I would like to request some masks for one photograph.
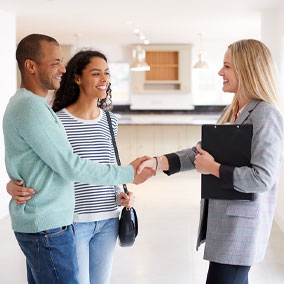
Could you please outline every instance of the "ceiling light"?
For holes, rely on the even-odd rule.
[[[202,53],[199,53],[198,56],[198,60],[193,67],[193,68],[208,69],[209,67],[207,63],[207,61],[206,63],[203,59],[203,57]]]
[[[209,67],[207,63],[207,62],[204,61],[204,57],[205,55],[202,48],[203,42],[203,38],[201,33],[198,34],[198,35],[200,39],[200,44],[198,56],[198,60],[193,67],[194,68],[204,69],[208,69]]]
[[[137,28],[136,28],[133,30],[135,34],[139,34],[140,32],[141,31]]]
[[[131,71],[148,71],[150,70],[150,66],[145,62],[145,50],[140,47],[141,46],[136,46],[133,50],[133,61],[130,67]]]
[[[150,41],[146,39],[144,41],[145,46],[146,45],[150,44]]]

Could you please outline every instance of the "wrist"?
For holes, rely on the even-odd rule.
[[[220,178],[220,176],[219,172],[221,164],[214,161],[212,165],[211,174],[217,177],[218,178]]]
[[[156,156],[152,157],[154,158],[156,163],[156,167],[155,170],[158,171],[156,170],[161,170],[162,168],[162,156]]]

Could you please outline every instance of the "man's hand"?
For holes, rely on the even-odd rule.
[[[145,168],[140,174],[137,174],[138,167],[145,161],[151,158],[152,157],[147,156],[143,156],[136,159],[133,162],[129,163],[133,166],[134,170],[134,179],[133,183],[137,185],[142,183],[144,182],[151,177],[155,175],[156,175],[156,171],[149,168]]]
[[[129,164],[133,166],[134,170],[134,174],[136,175],[138,167],[139,167],[142,162],[147,160],[152,157],[147,156],[144,156],[137,158]]]
[[[153,176],[157,175],[156,174],[156,171],[150,168],[144,168],[142,172],[140,174],[136,174],[134,177],[134,181],[133,182],[134,184],[138,185],[144,182]]]
[[[7,183],[6,188],[7,192],[10,194],[17,204],[22,204],[26,203],[26,201],[31,199],[32,197],[31,195],[35,194],[35,192],[33,189],[24,187],[21,185],[23,185],[23,181],[9,181],[11,182]]]

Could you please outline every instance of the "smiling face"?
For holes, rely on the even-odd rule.
[[[87,97],[99,99],[104,99],[108,93],[106,93],[109,83],[109,76],[110,78],[109,69],[107,63],[103,58],[99,57],[91,57],[90,61],[82,71],[82,75],[75,75],[75,82],[79,87],[80,91],[80,95],[86,95]]]
[[[226,52],[224,57],[224,61],[223,66],[218,73],[219,75],[223,77],[223,87],[222,89],[224,92],[237,93],[238,89],[238,81],[235,72],[233,68],[232,61],[231,49],[229,47]]]
[[[38,63],[36,63],[37,67],[38,82],[41,88],[45,91],[58,89],[60,86],[61,77],[66,70],[62,63],[62,59],[61,50],[60,46],[53,42],[41,41],[41,51],[42,55]]]

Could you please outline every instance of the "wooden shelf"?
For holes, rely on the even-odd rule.
[[[162,100],[169,100],[169,97],[176,94],[191,94],[191,45],[176,45],[154,45],[142,46],[145,50],[145,60],[150,67],[150,71],[140,72],[132,72],[131,88],[134,99],[133,104],[135,105],[140,101],[139,94],[156,94]],[[166,97],[162,96],[166,94]]]
[[[146,81],[150,81],[148,80],[155,81],[167,81],[178,80],[179,76],[179,71],[178,52],[176,51],[146,51],[146,60],[147,64],[151,67],[150,71],[146,72]]]
[[[150,64],[150,67],[153,68],[177,68],[179,67],[178,64]],[[149,64],[148,61],[147,63]]]
[[[148,80],[143,83],[145,84],[179,84],[182,82],[175,80]]]

